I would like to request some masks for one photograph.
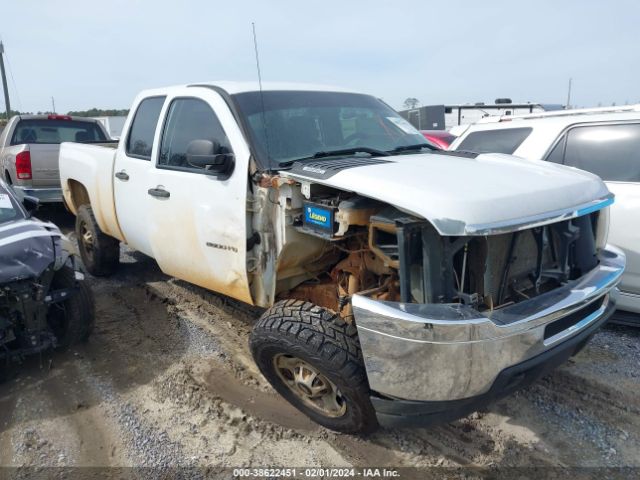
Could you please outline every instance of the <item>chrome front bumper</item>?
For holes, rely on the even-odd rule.
[[[625,256],[618,248],[607,246],[599,255],[600,262],[597,267],[579,279],[559,288],[523,302],[491,312],[480,313],[469,306],[454,304],[407,304],[377,301],[356,294],[352,302],[370,386],[373,391],[384,396],[398,399],[431,402],[441,402],[477,397],[489,391],[500,373],[559,346],[611,313],[615,305],[616,288],[625,267]]]
[[[30,196],[38,198],[41,203],[55,203],[63,201],[62,189],[60,187],[54,188],[47,188],[29,187],[12,185],[12,188],[20,200],[26,196]]]

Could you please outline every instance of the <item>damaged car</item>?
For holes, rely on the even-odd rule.
[[[21,203],[10,188],[0,179],[0,362],[0,366],[5,372],[11,361],[19,361],[25,356],[53,348],[64,349],[89,337],[94,323],[94,306],[92,294],[76,264],[70,242],[54,224],[42,222],[30,215],[38,206],[38,199],[26,195]]]
[[[218,82],[148,90],[136,97],[117,149],[63,142],[59,160],[64,199],[75,216],[80,253],[90,274],[106,276],[118,268],[120,241],[155,259],[164,273],[267,310],[256,323],[248,343],[261,373],[285,399],[321,425],[342,432],[368,432],[381,425],[427,425],[456,419],[530,382],[579,351],[615,309],[616,288],[625,266],[624,254],[607,244],[608,208],[614,198],[597,176],[556,165],[498,155],[435,150],[413,126],[377,97],[337,88],[306,85]]]

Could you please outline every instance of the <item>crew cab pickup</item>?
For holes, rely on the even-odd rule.
[[[109,141],[109,136],[101,123],[93,119],[63,115],[19,115],[11,118],[7,125],[0,135],[0,169],[2,177],[20,198],[30,196],[38,198],[40,203],[61,202],[62,197],[58,167],[59,144],[64,141],[105,143]]]
[[[376,97],[334,88],[282,84],[264,85],[219,82],[149,90],[136,97],[117,149],[63,142],[60,153],[60,171],[65,202],[75,214],[80,253],[90,273],[105,276],[118,267],[120,241],[154,258],[165,273],[267,310],[257,322],[248,342],[260,371],[282,396],[318,423],[342,432],[366,432],[383,425],[424,425],[458,418],[530,381],[575,354],[611,314],[615,306],[617,284],[625,266],[624,253],[606,245],[608,209],[614,198],[597,176],[558,165],[500,155],[433,150],[418,131]]]

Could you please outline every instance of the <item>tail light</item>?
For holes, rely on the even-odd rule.
[[[51,114],[46,117],[50,120],[65,120],[69,121],[72,120],[72,117],[68,115],[61,115],[55,114]]]
[[[32,179],[32,168],[30,155],[30,151],[24,151],[17,154],[15,163],[16,167],[16,174],[18,179],[26,180],[27,179]]]

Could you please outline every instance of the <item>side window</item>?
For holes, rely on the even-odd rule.
[[[599,125],[575,127],[568,132],[567,137],[565,155],[565,164],[591,172],[608,181],[625,181],[640,182],[640,124],[620,124],[616,125]]]
[[[533,128],[523,127],[521,128],[515,128],[477,131],[469,134],[459,145],[456,150],[470,151],[480,153],[497,153],[512,154],[530,134]]]
[[[549,154],[547,155],[546,160],[555,163],[562,164],[564,161],[564,156],[566,140],[566,136],[564,134],[553,148]]]
[[[205,140],[213,143],[215,154],[232,153],[229,141],[215,113],[207,103],[201,100],[193,98],[178,98],[173,101],[168,110],[162,138],[158,166],[163,166],[171,168],[188,169],[195,171],[203,171],[187,163],[187,151],[191,142]]]
[[[145,99],[139,104],[128,135],[126,145],[126,151],[127,155],[146,160],[150,160],[152,150],[154,135],[162,107],[164,103],[165,97],[151,97]]]

